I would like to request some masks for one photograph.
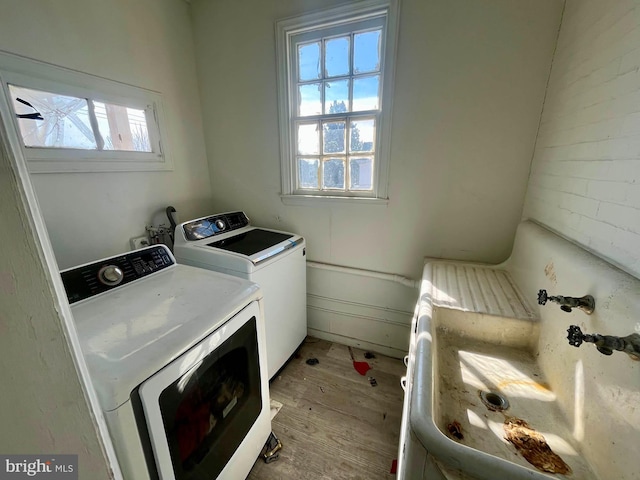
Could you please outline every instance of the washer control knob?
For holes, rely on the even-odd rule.
[[[225,223],[223,220],[219,219],[215,221],[215,223],[216,227],[221,231],[225,229],[226,227]]]
[[[98,273],[98,280],[105,285],[110,286],[115,286],[121,283],[124,277],[122,269],[117,266],[113,265],[108,265],[101,268]]]

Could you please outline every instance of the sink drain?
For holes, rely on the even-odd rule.
[[[500,394],[493,392],[479,391],[480,398],[483,402],[490,410],[497,411],[501,411],[505,410],[509,408],[509,402],[506,397]]]

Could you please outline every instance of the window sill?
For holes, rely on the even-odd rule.
[[[30,173],[34,174],[53,173],[91,173],[114,172],[173,171],[173,166],[171,162],[167,160],[155,161],[110,161],[90,159],[83,161],[35,160],[25,155],[27,162],[27,167]]]
[[[284,205],[305,206],[313,206],[334,204],[349,205],[366,205],[387,206],[390,199],[378,198],[354,197],[324,196],[317,195],[280,195],[281,199]]]

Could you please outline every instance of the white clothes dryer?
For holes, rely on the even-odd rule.
[[[262,293],[256,284],[239,278],[178,264],[166,245],[157,245],[61,271],[85,359],[123,474],[127,480],[158,480],[243,479],[248,475],[271,431],[262,300]]]
[[[245,212],[238,211],[218,214],[181,223],[176,226],[174,237],[174,252],[177,262],[241,277],[259,284],[264,294],[264,301],[268,374],[271,379],[298,348],[307,334],[306,303],[306,254],[304,237],[295,234],[252,226]]]

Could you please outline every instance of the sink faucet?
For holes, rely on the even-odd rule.
[[[589,314],[593,313],[595,306],[595,300],[593,296],[589,295],[577,298],[578,297],[560,296],[548,296],[547,291],[541,288],[538,293],[538,305],[545,305],[547,301],[551,301],[560,305],[561,310],[567,312],[571,312],[573,308],[578,308]]]
[[[571,325],[567,331],[568,335],[569,344],[578,348],[583,342],[594,343],[598,351],[605,355],[611,355],[613,350],[622,351],[628,354],[634,360],[640,360],[640,334],[636,333],[631,334],[625,337],[621,337],[596,334],[583,334],[579,326]]]

